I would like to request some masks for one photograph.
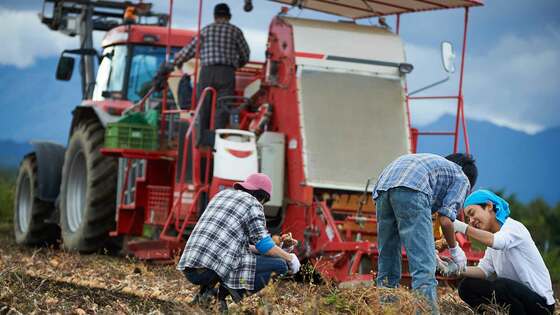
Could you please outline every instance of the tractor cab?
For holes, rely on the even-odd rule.
[[[166,60],[167,30],[162,27],[135,25],[133,26],[120,26],[108,32],[102,42],[102,57],[98,69],[91,100],[115,115],[119,115],[121,111],[140,101],[148,92],[152,86],[152,81],[159,68]],[[182,30],[175,30],[170,37],[170,58],[186,44],[191,41],[194,35],[192,31]],[[151,96],[161,101],[162,97],[161,93],[155,93]],[[176,106],[174,98],[169,97],[170,106]],[[125,100],[130,103],[112,102],[111,100]],[[193,89],[189,84],[188,88]]]
[[[96,78],[94,82],[90,99],[85,100],[85,104],[97,106],[111,115],[120,115],[122,111],[141,100],[148,92],[152,86],[152,81],[159,68],[166,60],[167,29],[160,26],[132,25],[122,25],[114,28],[107,32],[102,42],[102,48],[97,69]],[[174,30],[169,38],[171,57],[193,38],[194,32],[186,30]],[[61,56],[56,76],[68,81],[71,77],[72,67],[64,66],[71,58],[66,50]],[[161,100],[161,93],[155,93],[152,97]],[[173,102],[174,98],[169,98],[169,102]]]

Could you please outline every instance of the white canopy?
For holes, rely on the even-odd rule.
[[[354,19],[358,19],[371,17],[423,11],[447,9],[464,7],[479,6],[483,5],[482,0],[269,0],[292,6],[303,8]]]

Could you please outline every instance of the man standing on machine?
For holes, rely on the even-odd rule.
[[[180,67],[185,62],[195,57],[198,39],[200,42],[200,53],[201,67],[197,90],[198,98],[206,87],[214,87],[217,92],[217,107],[215,115],[215,129],[222,129],[226,127],[228,122],[228,111],[225,103],[219,101],[222,96],[233,96],[235,92],[235,71],[249,62],[250,50],[242,32],[239,28],[229,22],[231,18],[230,8],[226,3],[220,3],[214,7],[214,22],[201,29],[200,39],[196,38],[175,55],[174,65]],[[205,146],[212,147],[214,142],[214,133],[209,130],[210,126],[211,104],[209,95],[204,101],[200,110],[198,119],[195,124],[197,146]]]

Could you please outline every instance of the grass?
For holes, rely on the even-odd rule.
[[[39,310],[43,313],[59,313],[70,314],[101,313],[114,314],[121,313],[146,314],[154,310],[158,310],[165,314],[182,312],[183,308],[177,303],[156,299],[144,299],[135,295],[121,292],[109,292],[105,289],[84,286],[37,277],[33,277],[19,272],[10,272],[0,278],[2,282],[11,292],[2,297],[6,304],[24,314]]]
[[[14,199],[15,189],[16,171],[11,169],[0,169],[0,222],[7,222],[11,221],[12,217],[13,201]]]
[[[188,305],[197,289],[186,281],[183,275],[175,269],[175,265],[164,265],[145,262],[131,258],[102,255],[82,255],[53,248],[18,246],[14,243],[10,224],[0,223],[0,314],[16,313],[109,314],[207,314],[218,313],[215,305],[205,308]],[[259,293],[246,298],[239,304],[230,303],[230,314],[407,314],[428,313],[427,305],[407,288],[385,289],[358,286],[342,288],[335,283],[320,283],[309,280],[302,282],[288,278],[273,282]],[[460,299],[455,289],[448,287],[438,288],[439,307],[442,314],[474,314]],[[491,305],[485,308],[486,314],[507,314],[504,308],[497,305]],[[395,303],[381,305],[380,297],[389,294],[397,297]],[[307,273],[313,273],[312,269],[307,266]],[[303,279],[314,279],[309,275]]]

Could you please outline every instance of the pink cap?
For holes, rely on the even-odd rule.
[[[266,174],[262,173],[254,173],[247,177],[247,179],[243,182],[238,182],[234,184],[234,188],[238,188],[238,185],[248,190],[255,191],[260,189],[266,192],[272,197],[272,183],[270,178]]]

